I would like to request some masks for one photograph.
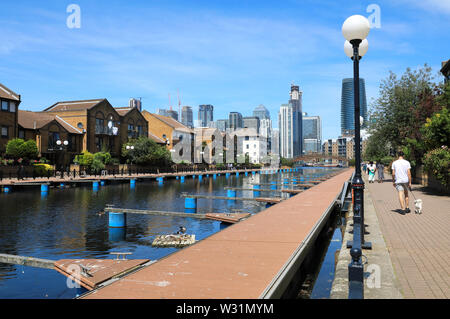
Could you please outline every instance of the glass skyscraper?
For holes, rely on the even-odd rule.
[[[196,126],[203,127],[209,127],[209,123],[213,121],[213,109],[214,109],[213,105],[199,105],[198,118],[198,125]]]
[[[302,93],[299,89],[299,86],[291,85],[290,99],[288,104],[283,104],[281,105],[278,118],[279,132],[279,147],[281,156],[287,158],[293,158],[301,155],[303,147],[302,116]]]
[[[342,82],[341,109],[341,134],[344,136],[353,136],[355,128],[354,121],[354,95],[353,78],[345,78]],[[364,79],[360,78],[359,86],[360,94],[360,116],[363,117],[363,123],[362,127],[366,126],[368,117],[367,110],[367,105],[365,87],[365,83]]]

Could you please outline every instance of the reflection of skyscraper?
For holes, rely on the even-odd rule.
[[[279,113],[279,133],[280,141],[279,145],[280,149],[280,156],[287,158],[293,158],[302,154],[302,146],[303,142],[302,133],[302,93],[299,89],[299,86],[291,85],[291,88],[289,104],[282,104]]]
[[[341,109],[341,134],[344,136],[349,136],[354,135],[354,131],[355,127],[354,122],[354,95],[353,78],[345,78],[342,82]],[[360,78],[359,86],[360,94],[360,114],[363,119],[363,123],[362,127],[366,127],[368,117],[367,114],[367,105],[365,87],[365,83],[364,79]]]
[[[182,124],[183,124],[191,128],[193,127],[193,112],[191,107],[189,106],[183,106],[182,109],[181,120]]]
[[[203,127],[209,127],[209,122],[213,121],[213,109],[214,109],[213,105],[199,105],[198,118],[198,126]]]

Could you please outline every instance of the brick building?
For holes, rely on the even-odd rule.
[[[83,134],[81,130],[71,125],[57,115],[51,115],[41,112],[33,112],[20,110],[18,113],[18,137],[25,140],[35,140],[39,151],[39,155],[55,163],[58,168],[66,165],[72,162],[75,156],[81,152],[82,148]]]
[[[18,121],[18,108],[21,101],[21,97],[17,94],[8,88],[1,84],[0,85],[0,154],[4,153],[6,149],[7,142],[11,139],[16,138],[18,133],[18,129],[17,125]]]

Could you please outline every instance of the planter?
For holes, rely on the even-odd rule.
[[[412,181],[415,183],[420,184],[425,187],[428,187],[441,193],[448,194],[450,194],[450,187],[446,187],[439,182],[432,173],[425,171],[423,166],[419,166],[416,170],[416,174]]]

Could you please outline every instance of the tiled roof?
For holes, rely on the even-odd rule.
[[[20,96],[11,90],[0,83],[0,97],[3,98],[13,100],[20,101]]]
[[[119,115],[122,116],[126,115],[126,114],[136,108],[128,107],[117,107],[115,108],[114,108]]]
[[[70,133],[75,134],[82,134],[82,132],[65,121],[60,117],[47,114],[40,112],[35,112],[22,110],[18,110],[18,124],[22,127],[26,129],[38,129],[43,127],[53,121],[57,122],[65,129]]]
[[[165,116],[157,114],[152,113],[148,113],[160,120],[173,128],[178,131],[189,133],[192,133],[192,130],[178,121],[170,117]]]
[[[58,102],[48,108],[44,110],[44,112],[61,111],[87,110],[95,106],[106,99],[93,99],[95,100],[90,100],[70,101]]]
[[[149,138],[156,142],[156,143],[163,144],[167,144],[165,143],[167,142],[162,139],[158,137],[150,132],[148,132],[148,134]]]

